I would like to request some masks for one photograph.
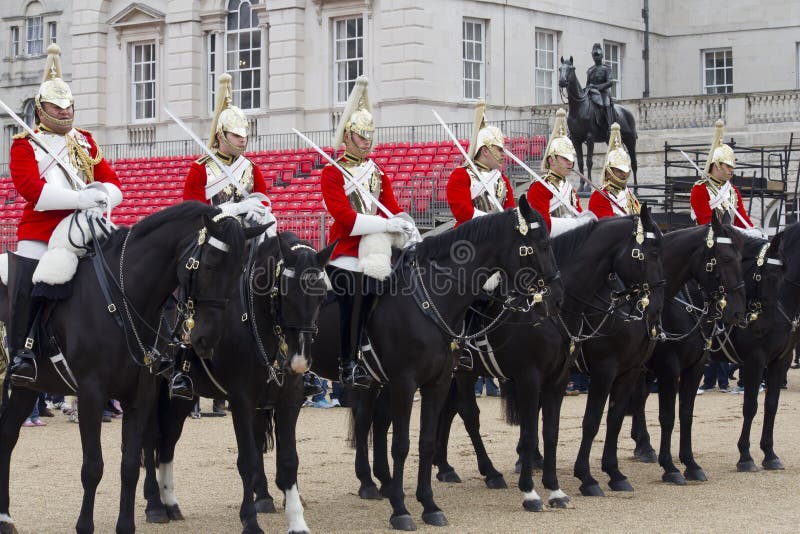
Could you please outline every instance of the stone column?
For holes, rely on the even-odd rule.
[[[276,0],[268,3],[269,25],[268,65],[266,70],[269,74],[268,91],[269,131],[288,131],[291,127],[303,128],[304,83],[304,36],[305,0]]]
[[[106,78],[108,71],[106,48],[109,46],[107,21],[109,16],[107,9],[110,3],[85,0],[74,0],[72,11],[72,78],[69,82],[75,99],[76,125],[96,132],[101,142],[104,138],[108,104],[106,94]],[[115,42],[110,44],[116,46]]]

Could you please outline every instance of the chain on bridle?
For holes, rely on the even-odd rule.
[[[709,278],[713,277],[718,283],[718,288],[707,295],[704,284],[701,288],[706,304],[713,303],[717,314],[710,319],[716,320],[721,318],[723,312],[727,305],[727,300],[726,296],[728,291],[734,292],[744,288],[744,280],[730,289],[725,287],[720,275],[717,261],[713,254],[714,247],[718,244],[725,244],[733,246],[733,240],[729,237],[719,236],[715,236],[712,226],[709,226],[708,232],[706,238],[706,247],[711,255],[705,265],[705,272],[708,273]],[[708,305],[703,307],[709,308]]]

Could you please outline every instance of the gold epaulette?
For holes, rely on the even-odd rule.
[[[693,184],[696,185],[705,185],[707,181],[704,179],[700,179]]]
[[[93,137],[91,132],[87,130],[76,128],[74,129],[85,135],[91,136]]]
[[[199,164],[200,165],[204,165],[211,159],[210,156],[206,155],[205,155],[195,161],[195,163]]]
[[[27,131],[23,131],[12,136],[14,140],[15,139],[22,139],[26,138],[29,134]]]

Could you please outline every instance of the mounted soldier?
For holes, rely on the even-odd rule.
[[[543,179],[549,185],[537,180],[528,189],[527,196],[529,204],[543,216],[552,235],[557,235],[580,224],[576,219],[581,218],[593,219],[595,217],[589,212],[583,212],[577,193],[566,177],[572,171],[576,158],[575,148],[570,140],[566,122],[566,112],[562,109],[558,109],[552,132],[543,156],[541,169],[544,175]]]
[[[627,184],[631,173],[631,159],[621,140],[619,124],[615,123],[611,127],[611,132],[603,170],[603,182],[600,189],[593,192],[589,200],[588,209],[599,218],[639,214],[641,205],[633,192],[629,189]]]
[[[612,123],[616,122],[615,117],[613,103],[610,94],[610,90],[617,81],[612,79],[612,75],[610,67],[603,63],[603,49],[601,43],[595,43],[592,48],[592,57],[594,61],[594,65],[587,70],[587,77],[586,90],[592,102],[601,109],[602,114],[605,118],[606,122],[603,126],[608,132]]]
[[[413,221],[398,205],[393,192],[390,179],[368,155],[373,145],[375,125],[367,90],[367,78],[361,75],[357,80],[341,116],[333,141],[333,146],[338,149],[344,142],[345,152],[336,162],[327,164],[321,175],[321,186],[324,206],[334,221],[329,234],[329,243],[338,241],[326,268],[339,306],[341,346],[339,368],[341,382],[345,385],[369,386],[372,376],[356,361],[361,335],[377,292],[381,290],[375,278],[365,275],[366,260],[373,252],[367,244],[372,241],[363,237],[389,234],[405,238],[410,237],[417,231]]]
[[[736,159],[733,149],[729,145],[722,143],[724,124],[722,120],[717,120],[715,126],[715,136],[704,169],[703,178],[695,183],[691,191],[690,201],[691,205],[691,216],[700,226],[710,223],[713,213],[722,219],[725,215],[729,216],[733,225],[746,230],[754,236],[763,237],[760,229],[754,227],[744,206],[740,191],[731,181],[736,164]]]
[[[16,253],[9,254],[8,286],[10,307],[8,345],[11,361],[9,372],[14,385],[32,384],[37,379],[37,365],[33,339],[28,335],[42,301],[31,297],[35,281],[55,286],[67,283],[77,270],[78,258],[67,246],[71,222],[78,212],[84,213],[84,220],[102,218],[102,210],[110,210],[123,200],[119,179],[103,156],[102,152],[89,132],[73,127],[74,101],[69,85],[62,79],[59,47],[54,44],[48,47],[44,78],[35,98],[36,131],[15,135],[10,154],[10,174],[17,190],[27,201],[17,229],[18,245]]]
[[[248,143],[248,120],[242,110],[232,104],[231,76],[225,72],[219,78],[215,111],[207,146],[215,153],[216,161],[208,154],[193,163],[187,175],[184,187],[183,201],[194,200],[219,207],[226,214],[243,217],[246,223],[257,225],[276,222],[267,197],[267,186],[260,169],[249,159],[243,155]],[[170,381],[171,395],[190,400],[194,395],[191,381],[185,372],[177,370]],[[277,234],[276,225],[272,225],[266,232],[270,238]]]
[[[486,125],[485,114],[485,102],[481,99],[476,105],[472,136],[470,142],[468,156],[470,161],[452,171],[447,184],[447,201],[456,221],[455,227],[471,219],[487,214],[500,211],[499,206],[504,209],[516,207],[513,190],[507,177],[502,173],[504,140],[504,136],[498,127]]]

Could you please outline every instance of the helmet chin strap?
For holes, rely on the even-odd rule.
[[[246,145],[241,148],[235,146],[227,140],[224,130],[219,137],[224,144],[226,149],[233,157],[238,157],[245,151]]]
[[[58,119],[52,116],[46,112],[38,101],[36,103],[36,109],[38,110],[42,117],[46,118],[48,124],[44,124],[45,127],[49,127],[51,130],[53,126],[60,128],[65,128],[67,132],[73,128],[74,117],[69,119]]]

